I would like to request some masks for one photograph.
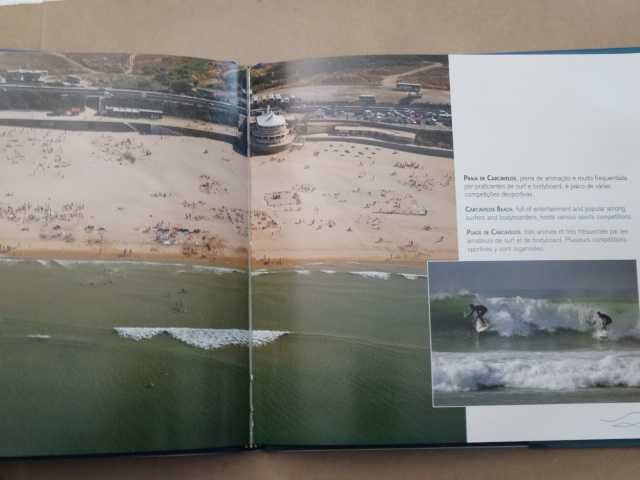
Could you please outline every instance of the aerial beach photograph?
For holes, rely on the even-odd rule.
[[[436,407],[496,405],[637,402],[640,398],[640,324],[636,260],[534,261],[430,262],[428,270],[433,403]]]
[[[306,60],[254,66],[251,70],[252,109],[251,135],[252,219],[253,267],[272,267],[318,262],[360,262],[421,264],[426,258],[449,259],[457,257],[452,137],[447,56],[367,56]]]
[[[452,126],[447,56],[390,55],[325,58],[253,65],[251,69],[251,117],[250,121],[252,321],[255,329],[289,332],[284,338],[254,351],[255,436],[257,444],[302,446],[343,445],[391,445],[465,442],[464,410],[433,410],[428,369],[425,262],[429,259],[452,260],[457,258]]]
[[[0,378],[5,392],[0,401],[0,456],[181,451],[249,445],[248,279],[248,163],[240,135],[243,69],[233,62],[158,55],[1,50],[0,55],[0,147],[3,151],[0,184],[0,277],[4,286],[0,304]],[[255,332],[256,344],[276,341],[284,332]]]
[[[119,54],[66,54],[29,51],[0,51],[0,140],[5,162],[0,195],[0,220],[3,234],[1,252],[15,256],[39,257],[169,259],[211,264],[233,264],[245,267],[247,254],[247,162],[238,151],[241,67],[232,63],[153,55]]]

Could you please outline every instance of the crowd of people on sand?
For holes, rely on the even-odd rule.
[[[386,254],[389,261],[419,256],[423,252],[438,248],[445,240],[445,235],[434,233],[438,230],[437,217],[429,218],[429,223],[424,222],[429,213],[427,209],[432,191],[446,195],[453,185],[453,172],[432,171],[417,158],[390,157],[378,147],[346,145],[330,143],[323,149],[314,148],[312,165],[323,160],[323,156],[351,157],[355,161],[356,177],[348,190],[332,191],[310,182],[297,184],[288,189],[263,193],[263,207],[252,212],[252,230],[260,235],[255,238],[278,242],[280,248],[294,228],[307,228],[314,231],[334,229],[337,235],[357,233],[353,238],[363,255],[372,255],[378,258]],[[405,235],[400,240],[394,232],[384,235],[396,222],[390,221],[393,216],[415,217],[415,234]],[[264,265],[278,265],[278,259],[271,258],[268,253],[257,260]],[[281,163],[290,158],[277,156],[270,160]],[[380,182],[388,172],[394,178],[390,181]],[[313,198],[313,193],[321,198],[325,208]],[[343,238],[336,241],[351,243]],[[372,235],[373,231],[384,236]],[[326,214],[335,211],[335,216]],[[379,184],[386,188],[375,188]]]
[[[446,238],[444,234],[435,234],[439,229],[437,216],[432,216],[427,208],[435,196],[453,194],[453,172],[429,168],[430,162],[422,162],[416,154],[405,156],[404,152],[387,152],[381,147],[332,142],[322,145],[315,144],[311,146],[311,162],[306,158],[299,158],[294,154],[285,157],[273,156],[270,161],[280,163],[294,160],[305,167],[315,168],[324,158],[352,160],[349,170],[354,177],[347,190],[331,191],[317,183],[302,183],[272,191],[263,194],[263,207],[253,211],[251,229],[261,235],[256,239],[276,241],[285,241],[292,229],[302,227],[315,230],[334,229],[337,236],[342,232],[358,234],[353,237],[366,257],[367,251],[378,256],[383,250],[387,252],[388,260],[403,258],[429,250],[440,248]],[[415,223],[415,235],[409,234],[400,240],[394,232],[384,235],[396,222],[391,218],[415,216],[415,220],[401,220],[402,224]],[[274,263],[267,253],[260,261],[265,265]],[[322,205],[311,194],[315,193],[322,198]],[[372,232],[377,232],[383,236],[373,236]],[[387,175],[394,178],[383,181]],[[258,166],[267,166],[264,161]],[[377,184],[387,188],[376,188]],[[328,212],[338,212],[334,216]]]
[[[59,169],[70,166],[69,162],[63,162],[62,149],[68,132],[63,131],[56,131],[32,129],[20,127],[1,127],[0,132],[0,149],[3,153],[2,160],[12,165],[17,165],[23,162],[28,156],[37,155],[38,160],[31,175],[45,174],[49,169]]]
[[[139,158],[151,156],[152,152],[147,147],[144,142],[128,137],[123,139],[106,133],[103,133],[92,139],[91,142],[94,148],[91,152],[91,156],[102,154],[105,161],[115,161],[122,165],[133,164]]]
[[[21,224],[38,223],[45,225],[56,222],[70,222],[83,219],[85,215],[85,204],[82,202],[67,202],[57,209],[53,208],[50,203],[38,203],[34,204],[30,200],[16,205],[0,203],[0,219],[5,219],[12,222]]]
[[[245,239],[248,235],[248,208],[235,207],[223,197],[217,202],[209,202],[205,196],[230,194],[231,187],[222,179],[201,172],[193,177],[193,187],[188,189],[196,198],[183,201],[184,192],[159,190],[148,192],[149,198],[171,201],[172,205],[150,205],[152,214],[140,219],[141,223],[129,232],[114,229],[107,233],[104,227],[87,224],[98,220],[94,217],[100,216],[103,222],[109,223],[115,210],[126,215],[125,208],[116,204],[117,200],[110,196],[106,212],[96,211],[87,197],[87,202],[92,211],[69,190],[64,197],[52,192],[46,201],[47,195],[34,194],[31,201],[22,201],[27,193],[26,189],[16,193],[0,192],[0,225],[15,231],[16,238],[23,239],[29,236],[35,241],[73,242],[77,240],[102,249],[112,244],[114,254],[124,257],[132,257],[150,248],[155,252],[173,252],[185,245],[206,250],[217,249],[226,242],[223,238],[229,230]],[[68,142],[77,132],[40,128],[0,127],[0,149],[3,153],[0,163],[11,165],[21,163],[26,169],[15,170],[16,174],[34,176],[43,172],[49,176],[55,173],[59,178],[62,170],[52,170],[71,165],[75,156],[64,150],[74,146]],[[133,132],[112,133],[108,132],[90,132],[83,147],[84,159],[118,163],[122,165],[130,165],[141,159],[152,155],[153,145]],[[153,138],[161,143],[169,139],[180,142],[184,139],[159,135]],[[0,245],[0,253],[5,253],[12,247]],[[204,159],[203,166],[209,166],[209,161]],[[129,223],[123,218],[121,226]],[[66,203],[61,198],[74,200]],[[230,241],[229,249],[236,242]]]

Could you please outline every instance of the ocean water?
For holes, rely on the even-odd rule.
[[[386,268],[357,264],[338,266],[316,264],[285,271],[254,270],[252,279],[254,328],[290,332],[275,342],[255,350],[254,363],[255,440],[260,445],[318,446],[361,445],[365,446],[446,443],[460,443],[465,441],[464,409],[433,409],[432,404],[427,347],[428,341],[425,273],[404,267]]]
[[[0,261],[0,385],[0,456],[110,453],[198,449],[244,445],[248,443],[248,350],[246,346],[247,312],[247,275],[241,271],[160,263],[4,260]],[[267,332],[265,342],[277,341],[280,335]]]
[[[430,305],[434,404],[440,406],[558,403],[640,402],[640,335],[638,301],[635,296],[602,296],[576,297],[540,295],[517,295],[485,296],[465,291],[454,294],[434,294]],[[486,305],[490,312],[485,316],[492,325],[489,331],[479,334],[474,331],[471,319],[465,318],[470,303]],[[596,311],[606,312],[614,319],[604,334]]]

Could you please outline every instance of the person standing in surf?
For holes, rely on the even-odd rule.
[[[602,312],[598,311],[596,312],[601,322],[601,329],[606,332],[608,325],[612,324],[612,320],[610,316]]]
[[[479,305],[469,304],[471,310],[467,317],[473,317],[475,312],[476,319],[480,321],[484,329],[489,326],[488,321],[484,319],[484,315],[489,311],[484,305]]]

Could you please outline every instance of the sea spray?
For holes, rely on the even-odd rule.
[[[526,335],[536,330],[551,332],[561,329],[573,330],[581,332],[591,331],[597,325],[597,320],[593,306],[578,303],[563,301],[556,302],[545,299],[537,299],[527,298],[519,297],[505,297],[479,298],[479,303],[488,307],[490,314],[490,321],[493,329],[503,336]]]

